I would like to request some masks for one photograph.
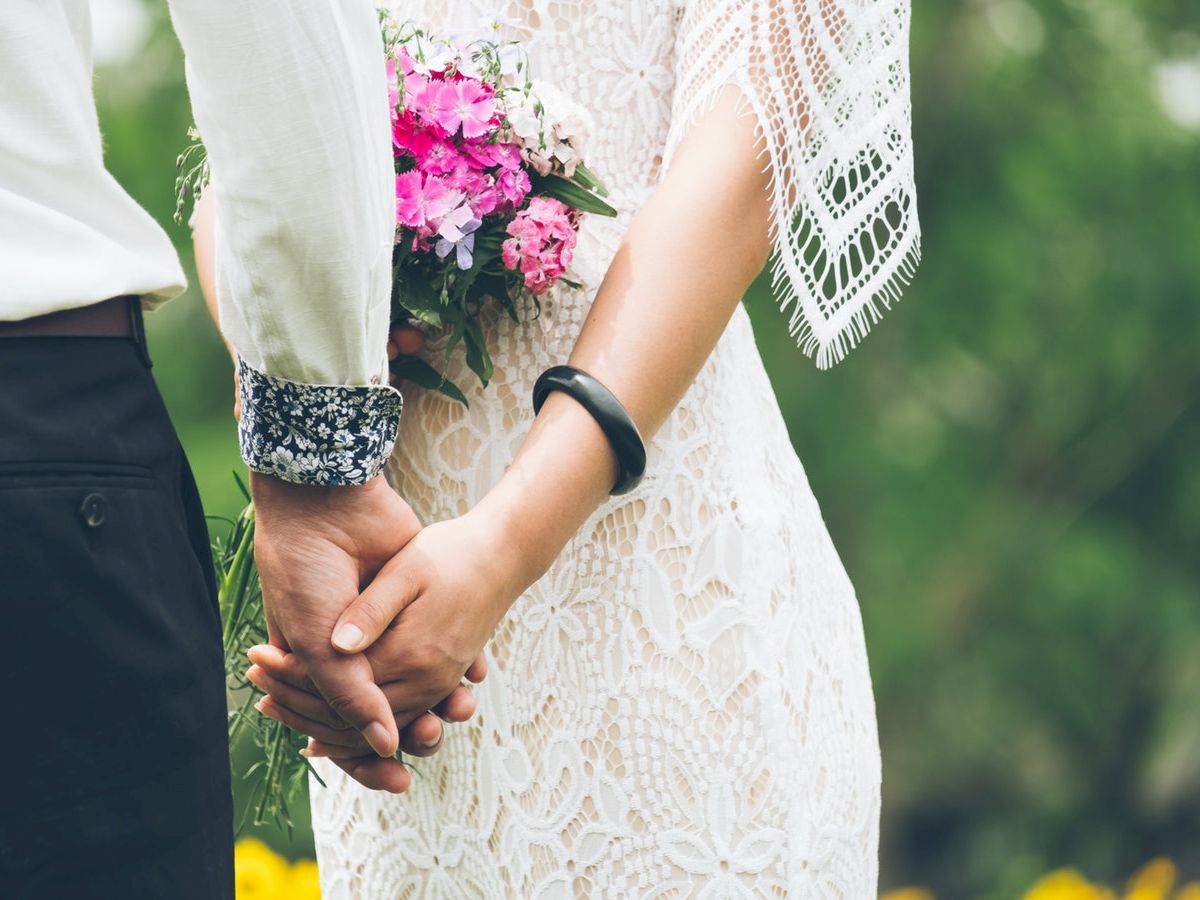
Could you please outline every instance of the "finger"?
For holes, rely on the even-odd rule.
[[[373,750],[381,757],[390,757],[397,752],[399,741],[397,726],[387,699],[374,680],[369,661],[362,654],[348,655],[339,654],[331,649],[318,651],[311,659],[304,653],[298,653],[317,689],[336,713],[360,731]]]
[[[421,587],[413,576],[402,552],[387,563],[371,583],[343,612],[333,630],[332,645],[344,653],[355,653],[372,645],[387,629],[404,608],[418,596]]]
[[[358,732],[352,729],[336,730],[316,721],[303,716],[273,700],[270,696],[263,696],[254,706],[262,715],[280,722],[289,728],[311,738],[316,738],[327,744],[339,746],[347,753],[362,755],[371,753],[372,749]]]
[[[262,675],[247,673],[249,680],[287,706],[308,717],[335,727],[337,723],[330,720],[337,718],[305,673],[303,665],[294,654],[285,653],[270,645],[252,647],[247,654],[254,667],[262,671]],[[393,681],[380,685],[393,712],[397,714],[399,727],[405,727],[406,722],[428,709],[426,697],[419,696],[410,682]],[[474,713],[476,706],[475,698],[464,685],[459,687],[433,707],[433,711],[444,720],[450,722],[466,722]],[[308,696],[307,700],[302,699],[289,691],[298,691]],[[471,668],[481,665],[482,656]]]
[[[403,356],[414,356],[420,354],[425,349],[426,341],[425,333],[411,326],[403,325],[392,329],[390,336],[390,342],[396,346],[398,355]]]
[[[352,748],[314,738],[310,738],[308,746],[300,751],[300,755],[309,758],[324,758],[343,761],[360,760],[368,758],[379,758],[366,747]]]
[[[401,734],[401,747],[403,752],[413,757],[426,757],[431,756],[439,750],[444,736],[444,730],[441,722],[433,715],[428,712],[416,718]]]
[[[399,349],[395,341],[389,338],[386,348],[387,357],[389,361],[394,360],[399,354]]]
[[[250,666],[246,674],[247,680],[271,697],[274,702],[306,718],[320,723],[336,731],[349,731],[355,734],[348,724],[329,707],[320,696],[294,687],[271,676],[262,666]]]
[[[468,721],[475,713],[477,706],[476,700],[467,687],[460,685],[444,700],[433,708],[433,712],[444,720],[452,723]]]
[[[467,680],[475,684],[481,683],[486,677],[488,668],[485,655],[482,651],[467,670],[464,676]]]
[[[348,760],[334,759],[334,763],[351,777],[369,789],[386,791],[399,794],[408,790],[412,782],[412,775],[403,764],[394,759],[383,759],[371,756]]]
[[[312,694],[320,694],[307,674],[307,670],[295,654],[285,652],[272,645],[260,645],[249,649],[246,654],[250,662],[265,669],[269,675],[296,688]]]

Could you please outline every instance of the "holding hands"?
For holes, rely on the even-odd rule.
[[[412,776],[389,754],[394,745],[380,741],[380,697],[387,708],[387,737],[404,730],[403,750],[413,756],[429,756],[440,747],[442,724],[429,711],[449,722],[466,721],[475,711],[474,699],[461,684],[463,678],[478,683],[486,673],[482,650],[507,609],[527,584],[499,550],[498,543],[478,515],[469,514],[422,529],[382,566],[364,591],[341,606],[335,622],[324,612],[304,629],[305,649],[281,641],[252,650],[249,679],[267,693],[260,711],[311,737],[306,756],[327,757],[365,786],[399,792],[407,789]],[[374,683],[351,698],[329,686],[331,670],[337,678],[345,670],[353,680],[369,675]]]

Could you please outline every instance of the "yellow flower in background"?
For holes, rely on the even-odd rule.
[[[880,900],[935,900],[935,895],[929,889],[917,887],[905,887],[888,891],[881,895]]]
[[[288,900],[320,900],[321,896],[317,864],[315,860],[300,860],[293,864],[288,875],[286,891],[283,895]]]
[[[235,850],[236,900],[321,900],[317,863],[310,859],[297,861],[293,865],[256,838],[245,838],[237,843]],[[1121,900],[1200,900],[1200,882],[1188,882],[1172,893],[1178,874],[1175,864],[1165,858],[1157,858],[1147,863],[1131,876]],[[1117,895],[1107,887],[1091,883],[1076,869],[1063,868],[1043,876],[1022,896],[1022,900],[1117,900]],[[924,887],[903,887],[883,893],[879,900],[935,900],[934,892]]]
[[[1177,876],[1176,866],[1169,860],[1164,858],[1156,858],[1147,863],[1131,876],[1126,888],[1125,900],[1166,900],[1174,886]]]
[[[280,890],[289,874],[287,862],[261,841],[247,837],[236,844],[234,856],[235,872],[235,895],[238,900],[273,900],[280,896]]]
[[[1108,889],[1091,883],[1074,869],[1059,869],[1039,879],[1023,896],[1022,900],[1115,900],[1115,895]]]
[[[321,900],[317,864],[313,859],[301,860],[291,864],[261,841],[253,838],[245,838],[237,842],[234,855],[236,900]]]

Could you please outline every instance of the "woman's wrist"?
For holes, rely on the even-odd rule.
[[[469,582],[478,587],[461,598],[479,604],[479,608],[467,610],[467,614],[477,621],[489,621],[493,626],[501,620],[511,606],[528,586],[525,573],[528,566],[512,545],[504,523],[478,506],[454,521],[468,529],[461,537],[458,549],[462,555],[461,564],[470,570]]]
[[[569,396],[556,392],[549,397],[511,467],[474,509],[496,529],[516,575],[527,586],[542,576],[590,514],[606,499],[618,472],[615,456],[604,434],[589,413]]]

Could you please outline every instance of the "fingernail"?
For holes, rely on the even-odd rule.
[[[380,722],[372,722],[362,732],[364,738],[378,756],[386,758],[392,756],[388,748],[390,742],[388,732]]]
[[[262,697],[255,702],[254,707],[258,712],[262,713],[265,704],[266,698]]]
[[[362,630],[357,626],[351,623],[346,623],[339,627],[336,631],[333,637],[333,642],[336,647],[345,651],[353,651],[357,650],[364,637]]]
[[[313,754],[307,747],[299,750],[299,755],[306,758],[313,758]]]
[[[420,746],[421,746],[425,749],[433,749],[437,748],[440,744],[442,740],[441,735],[437,739],[429,742],[420,742]]]

